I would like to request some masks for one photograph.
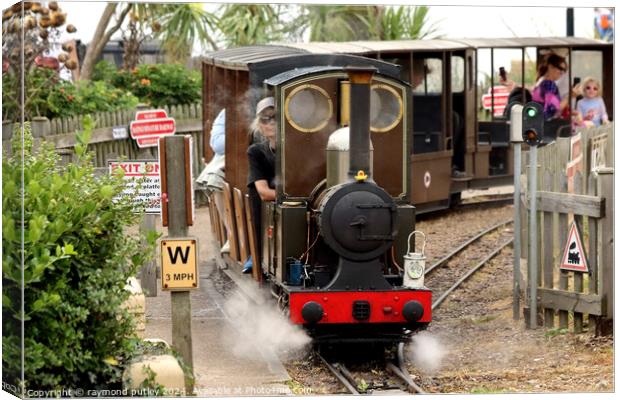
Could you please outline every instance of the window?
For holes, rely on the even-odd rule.
[[[296,87],[287,97],[285,104],[285,113],[287,121],[297,130],[308,133],[318,131],[325,127],[332,115],[333,111],[332,101],[325,90],[317,85],[307,84]]]
[[[427,58],[423,60],[423,68],[414,68],[414,82],[412,86],[414,87],[413,92],[415,94],[441,94],[443,88],[442,59]],[[421,59],[417,60],[414,60],[414,63],[418,63],[422,61]]]
[[[451,56],[451,84],[453,93],[459,93],[464,91],[464,73],[465,75],[464,66],[464,59],[459,56]]]
[[[397,91],[388,85],[382,84],[372,84],[371,89],[370,114],[370,127],[373,132],[386,132],[392,129],[399,123],[402,118],[403,112],[403,103],[401,97]]]

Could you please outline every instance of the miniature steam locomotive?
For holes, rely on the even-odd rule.
[[[263,80],[263,90],[256,93],[256,99],[268,94],[275,97],[277,126],[276,181],[277,201],[262,204],[261,228],[252,242],[256,244],[253,254],[256,279],[269,286],[279,305],[293,323],[303,325],[317,341],[340,340],[402,341],[406,333],[423,328],[431,321],[431,291],[423,286],[423,276],[410,277],[402,272],[408,237],[415,227],[415,208],[409,203],[409,125],[411,121],[411,87],[398,78],[398,69],[389,63],[352,56],[331,56],[329,65],[310,67],[292,67]],[[252,236],[251,225],[230,213],[228,222],[235,227],[231,244],[240,244],[244,235]],[[227,130],[226,159],[233,159],[237,146],[247,146],[247,141],[229,138],[235,130]],[[244,187],[245,176],[235,182],[239,162],[230,168],[227,161],[226,169],[227,181],[236,188]],[[242,246],[238,246],[236,255],[231,251],[230,261],[243,258]],[[308,65],[307,56],[300,56],[306,60],[286,59]],[[228,119],[229,109],[237,110],[234,105],[225,104]],[[230,209],[244,203],[232,201]]]

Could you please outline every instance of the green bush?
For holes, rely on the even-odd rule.
[[[57,72],[49,69],[35,67],[30,70],[25,78],[26,86],[25,116],[27,121],[36,116],[44,116],[48,118],[75,116],[98,112],[112,111],[122,109],[133,109],[138,103],[138,98],[131,93],[121,87],[115,87],[104,81],[97,81],[81,82],[80,85],[75,85],[71,82],[60,79]],[[3,74],[3,120],[20,121],[18,104],[17,81],[13,74]]]
[[[116,176],[96,177],[86,149],[92,126],[91,118],[84,118],[85,131],[77,136],[76,152],[78,161],[63,168],[52,148],[43,146],[34,153],[29,124],[26,124],[22,159],[20,134],[14,135],[12,156],[3,158],[2,166],[3,294],[2,308],[3,316],[3,381],[15,384],[21,382],[21,322],[24,321],[24,385],[26,389],[82,388],[86,389],[121,388],[123,367],[136,352],[139,341],[134,336],[134,319],[120,306],[130,295],[124,288],[128,278],[135,275],[138,267],[145,262],[145,255],[153,252],[140,250],[139,239],[126,233],[126,227],[135,224],[139,215],[133,213],[131,203],[112,199],[123,191],[122,177]],[[24,314],[20,311],[23,284]],[[22,232],[24,250],[22,254]]]
[[[121,109],[133,109],[138,103],[138,98],[134,96],[131,92],[114,87],[103,81],[96,81],[82,82],[77,86],[68,81],[63,81],[57,85],[48,97],[49,106],[52,117],[62,117],[80,115],[85,115],[90,113],[110,111]]]
[[[35,116],[50,116],[54,114],[49,109],[48,98],[49,94],[53,92],[60,79],[57,72],[44,68],[34,67],[28,71],[25,77],[25,104],[24,110],[26,119],[30,119]],[[20,98],[18,87],[22,82],[14,75],[16,74],[6,73],[2,75],[2,100],[3,120],[8,120],[15,122],[20,120],[19,98]]]
[[[115,87],[130,91],[144,103],[157,107],[168,105],[190,104],[200,101],[202,80],[199,72],[188,70],[183,65],[169,64],[142,64],[131,71],[120,70],[115,73],[114,68],[110,63],[103,61],[96,65],[95,78],[111,82]]]

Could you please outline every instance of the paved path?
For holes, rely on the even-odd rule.
[[[246,396],[285,395],[291,393],[286,383],[290,378],[285,369],[274,354],[266,352],[259,346],[243,342],[244,326],[234,323],[239,303],[243,304],[242,294],[237,291],[235,283],[217,267],[212,246],[208,209],[199,207],[196,211],[197,223],[189,231],[189,235],[198,237],[200,266],[199,277],[199,288],[191,293],[192,319],[192,340],[196,394],[201,397],[206,396]],[[146,297],[146,338],[162,338],[171,344],[171,323],[170,294],[159,289],[157,297]],[[162,285],[158,280],[158,288]]]

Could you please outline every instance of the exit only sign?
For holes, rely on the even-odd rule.
[[[162,282],[162,290],[185,290],[198,288],[198,276],[196,246],[196,238],[183,238],[181,239],[164,239],[160,240],[161,250]]]

